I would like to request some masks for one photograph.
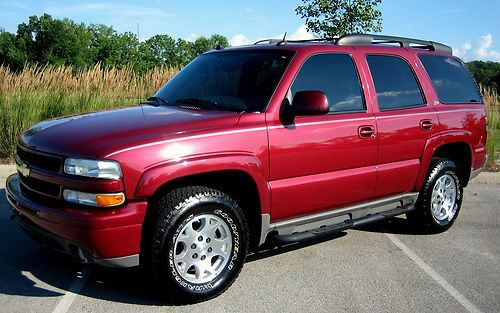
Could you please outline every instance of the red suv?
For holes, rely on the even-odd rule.
[[[184,301],[199,301],[218,295],[231,285],[242,268],[247,252],[269,240],[279,244],[293,243],[402,214],[424,230],[435,232],[444,231],[452,225],[460,211],[464,188],[470,179],[479,173],[485,163],[486,124],[485,107],[476,84],[468,71],[448,46],[429,41],[377,35],[345,35],[333,41],[266,41],[250,46],[215,50],[201,55],[187,66],[146,102],[138,106],[49,120],[33,126],[22,134],[17,149],[18,173],[7,179],[7,197],[13,209],[15,219],[31,237],[51,247],[72,255],[79,261],[117,267],[145,266],[150,269],[165,294]]]

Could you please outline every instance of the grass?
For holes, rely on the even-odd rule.
[[[487,168],[492,169],[497,168],[496,163],[498,159],[500,152],[500,105],[499,96],[496,90],[483,87],[481,89],[485,103],[487,107],[488,119],[488,135],[486,149],[487,147],[488,161]]]
[[[142,75],[135,73],[131,68],[117,69],[106,69],[98,65],[89,69],[76,71],[71,67],[35,66],[26,66],[20,73],[11,72],[8,67],[0,66],[0,128],[2,132],[0,138],[0,159],[13,158],[19,134],[25,128],[42,120],[65,115],[81,113],[134,104],[151,95],[170,79],[179,70],[168,68],[155,68]],[[489,167],[494,169],[497,158],[500,153],[500,111],[499,96],[496,90],[483,87],[481,89],[488,111],[489,130],[488,135],[487,150],[489,157]]]
[[[34,66],[27,66],[19,73],[12,72],[8,67],[0,66],[0,128],[2,132],[0,138],[0,158],[13,158],[18,137],[21,131],[27,127],[40,121],[55,117],[135,104],[151,95],[170,79],[179,70],[168,68],[155,68],[142,75],[136,74],[131,68],[117,69],[106,69],[97,64],[94,68],[84,70],[74,71],[72,67]]]

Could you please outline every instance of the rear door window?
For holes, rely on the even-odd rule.
[[[429,76],[441,102],[444,103],[478,103],[482,102],[481,96],[478,90],[477,85],[469,72],[465,67],[462,62],[455,58],[450,56],[442,56],[436,55],[420,54],[419,57],[425,69]]]
[[[368,55],[367,60],[375,86],[379,109],[382,111],[387,110],[402,109],[426,105],[418,83],[414,74],[407,62],[400,57],[387,55]]]

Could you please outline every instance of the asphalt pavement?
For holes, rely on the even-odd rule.
[[[461,212],[454,226],[447,232],[435,235],[424,235],[409,227],[402,216],[361,229],[348,231],[316,242],[266,250],[249,257],[240,276],[231,288],[219,297],[209,301],[193,305],[175,306],[165,302],[156,293],[153,285],[139,269],[112,269],[76,264],[69,258],[46,249],[31,241],[10,218],[11,213],[5,198],[5,175],[13,168],[0,168],[0,312],[12,313],[89,312],[276,312],[457,312],[500,312],[500,174],[486,174],[490,179],[478,179],[466,188]]]

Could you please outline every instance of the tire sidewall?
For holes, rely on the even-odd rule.
[[[445,160],[435,166],[425,185],[424,192],[425,196],[421,205],[427,221],[433,229],[443,231],[449,228],[454,222],[458,216],[460,210],[463,197],[463,187],[461,179],[457,174],[457,168],[454,162],[447,160]],[[454,207],[455,213],[451,219],[439,220],[436,219],[432,211],[432,204],[431,202],[433,189],[438,179],[445,175],[449,175],[454,179],[456,186],[456,193],[457,191]]]
[[[162,275],[164,279],[170,282],[169,286],[176,286],[180,292],[188,295],[192,297],[197,295],[204,298],[213,294],[214,295],[224,289],[238,273],[244,261],[246,255],[244,249],[242,248],[247,240],[241,219],[235,213],[233,208],[234,204],[225,199],[217,197],[203,197],[202,199],[198,199],[184,203],[178,214],[174,217],[165,232],[163,236],[159,261],[156,267],[160,270],[158,274]],[[201,284],[195,284],[186,280],[178,273],[174,263],[175,242],[184,226],[201,214],[208,214],[216,215],[226,223],[231,233],[232,239],[232,246],[230,255],[230,259],[223,269],[213,281]]]

